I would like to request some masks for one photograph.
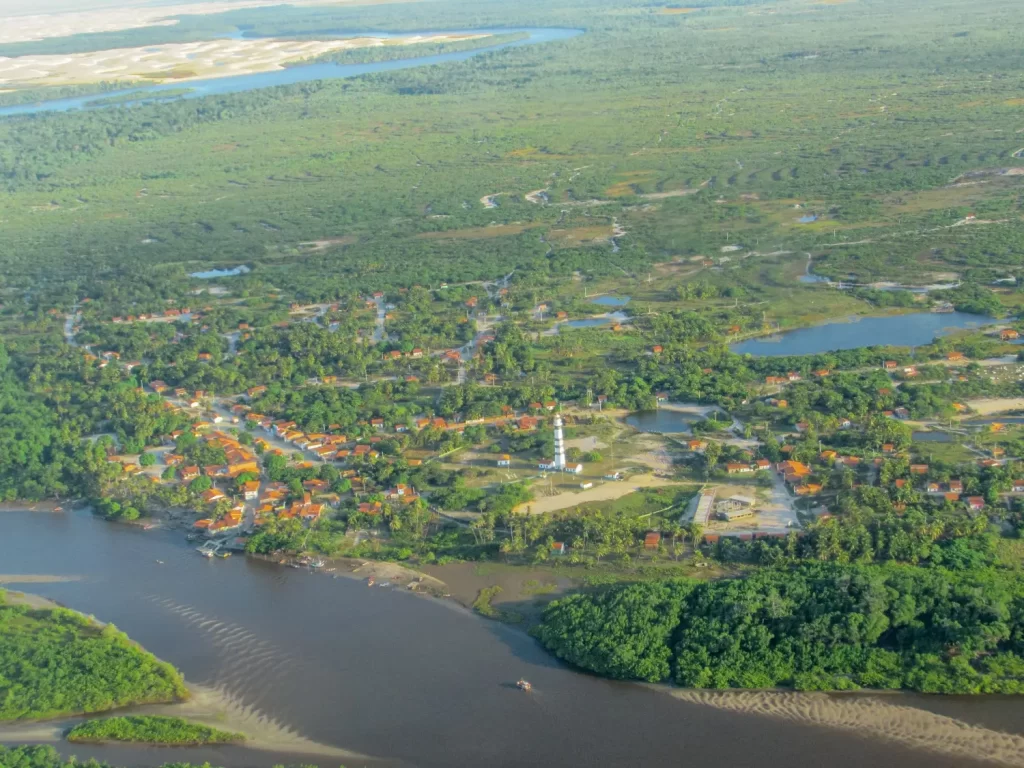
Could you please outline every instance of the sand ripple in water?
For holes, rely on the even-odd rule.
[[[672,696],[687,702],[735,712],[773,717],[803,724],[831,727],[856,732],[862,735],[890,740],[910,747],[967,759],[985,761],[1003,765],[1024,767],[1024,737],[970,724],[945,716],[888,701],[879,697],[855,696],[840,698],[818,693],[761,692],[729,692],[682,690],[670,692]]]

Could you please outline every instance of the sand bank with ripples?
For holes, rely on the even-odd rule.
[[[897,696],[888,697],[865,695],[839,697],[815,693],[751,691],[721,692],[717,691],[669,690],[671,696],[687,702],[733,712],[778,718],[804,725],[822,726],[853,732],[868,738],[883,739],[909,747],[973,761],[981,760],[1001,765],[1024,767],[1024,737],[993,730],[902,704]]]

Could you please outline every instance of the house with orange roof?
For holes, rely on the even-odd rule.
[[[217,488],[212,488],[203,492],[201,495],[203,502],[208,504],[216,502],[226,498],[225,494]]]

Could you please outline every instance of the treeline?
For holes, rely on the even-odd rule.
[[[765,569],[743,579],[701,583],[678,581],[636,584],[556,601],[547,610],[537,635],[548,649],[578,667],[613,678],[664,681],[695,688],[770,688],[784,686],[802,690],[907,689],[932,693],[1022,693],[1024,687],[1024,582],[1018,576],[986,570],[965,573],[904,567],[811,564],[792,569]]]

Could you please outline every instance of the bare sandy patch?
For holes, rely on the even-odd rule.
[[[34,584],[57,583],[74,582],[81,581],[83,577],[76,575],[56,575],[34,574],[0,574],[0,585],[9,584]]]
[[[516,511],[532,514],[543,514],[586,504],[617,499],[641,489],[673,485],[678,484],[673,481],[651,475],[632,476],[628,481],[613,481],[605,482],[590,489],[576,493],[561,493],[553,496],[541,498],[523,505]]]
[[[175,16],[218,14],[240,9],[277,6],[282,4],[301,5],[376,5],[382,0],[300,0],[290,3],[283,3],[278,0],[230,0],[173,5],[153,6],[141,2],[113,3],[91,3],[93,7],[84,9],[80,6],[90,3],[65,4],[22,2],[5,0],[0,21],[0,43],[34,41],[80,34],[108,32],[154,26],[174,26],[179,23]],[[68,11],[69,6],[75,9]]]
[[[1013,410],[1017,410],[1024,409],[1024,398],[985,398],[987,399],[968,400],[966,403],[972,411],[979,415],[991,415]]]
[[[968,761],[980,760],[1008,766],[1024,766],[1024,737],[969,724],[952,718],[897,703],[898,697],[845,696],[839,697],[826,694],[759,691],[725,692],[694,690],[670,690],[669,695],[687,702],[733,712],[766,716],[809,725],[831,727],[901,744],[914,748],[962,758]]]
[[[328,250],[335,247],[354,244],[358,239],[354,236],[346,236],[342,237],[311,241],[299,242],[300,246],[312,252],[320,252]]]

